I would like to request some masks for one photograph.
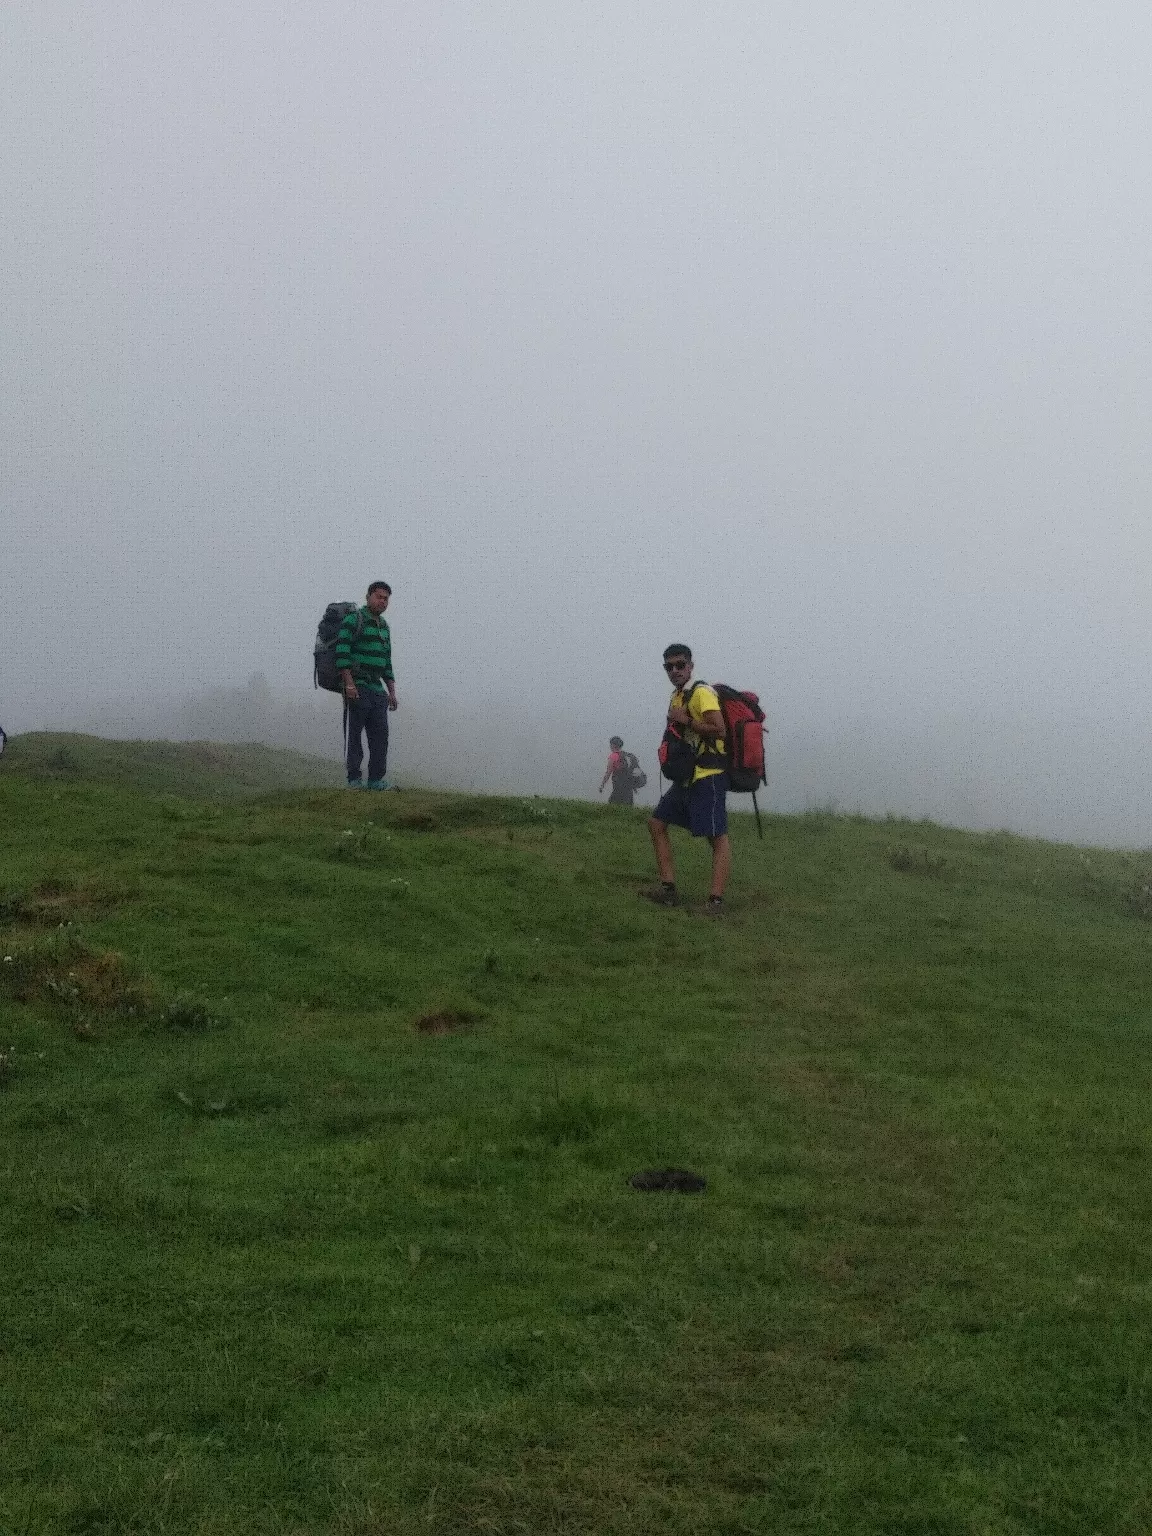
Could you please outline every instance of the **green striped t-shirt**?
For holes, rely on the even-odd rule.
[[[390,633],[389,626],[383,616],[375,617],[366,606],[345,616],[339,631],[335,651],[335,663],[338,671],[351,670],[356,686],[383,693],[385,681],[393,681]],[[358,617],[361,625],[360,634],[356,636]]]

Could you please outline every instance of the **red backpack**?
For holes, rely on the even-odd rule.
[[[766,782],[764,734],[765,715],[759,703],[758,695],[749,691],[740,691],[721,683],[712,685],[718,698],[726,732],[725,746],[728,760],[727,767],[730,791],[755,794],[761,784]]]
[[[729,788],[736,793],[751,793],[756,820],[758,836],[762,839],[763,833],[756,793],[760,785],[766,782],[765,761],[765,715],[754,692],[737,690],[723,684],[714,684],[725,725]]]

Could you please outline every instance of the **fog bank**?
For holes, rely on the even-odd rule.
[[[769,698],[769,782],[760,803],[784,812],[826,807],[844,812],[932,819],[977,830],[1006,830],[1074,842],[1141,848],[1152,845],[1152,732],[1080,718],[1054,725],[1039,716],[1006,718],[989,715],[858,716],[833,730],[775,715]],[[495,692],[460,705],[445,697],[410,695],[392,718],[391,774],[399,783],[500,793],[569,796],[594,800],[606,759],[608,734],[621,733],[650,776],[636,803],[653,805],[658,783],[655,750],[662,726],[660,693],[653,689],[645,708],[611,718],[607,729],[578,710]],[[56,719],[44,724],[122,737],[256,741],[338,759],[341,753],[341,704],[332,694],[274,691],[259,673],[244,685],[192,694],[165,706],[111,701],[81,719]],[[734,809],[749,808],[746,797],[733,797]]]

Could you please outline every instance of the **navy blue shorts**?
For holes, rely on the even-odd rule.
[[[693,837],[717,837],[727,833],[726,795],[728,786],[727,773],[711,775],[688,786],[673,785],[662,797],[652,814],[655,820],[688,829]]]

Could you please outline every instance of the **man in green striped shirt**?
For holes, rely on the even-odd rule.
[[[389,732],[389,712],[399,708],[392,667],[390,631],[384,616],[392,592],[387,582],[377,581],[369,585],[365,606],[348,614],[343,621],[336,641],[335,662],[342,682],[346,711],[346,768],[349,788],[362,788],[363,737],[367,738],[369,758],[367,788],[375,790],[389,789],[386,773]]]

